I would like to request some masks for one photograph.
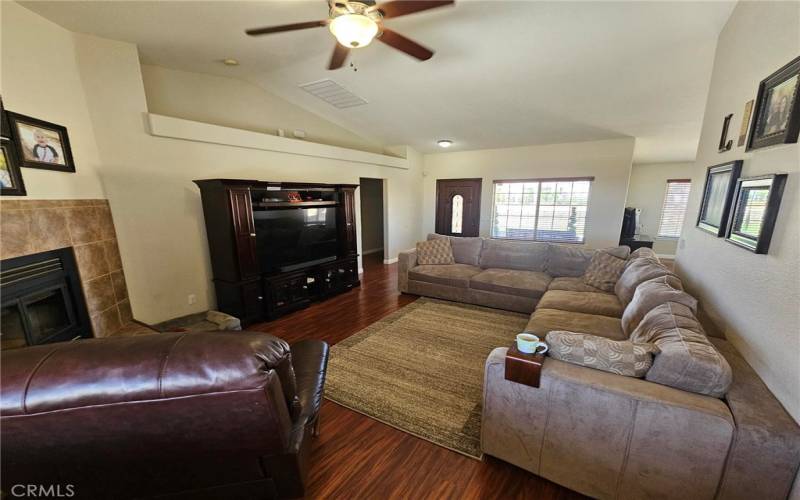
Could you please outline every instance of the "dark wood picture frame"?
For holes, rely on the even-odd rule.
[[[696,226],[700,229],[720,237],[724,236],[727,227],[731,205],[736,186],[736,181],[740,178],[743,162],[742,160],[735,160],[721,164],[708,167],[701,203],[699,208]],[[705,217],[709,207],[710,197],[714,176],[730,173],[730,179],[726,188],[724,198],[717,201],[722,203],[721,210],[721,217],[718,226]]]
[[[10,124],[2,100],[0,96],[0,150],[7,170],[11,186],[0,186],[0,196],[25,196],[27,195],[19,165],[18,159],[16,155],[16,151],[11,139],[10,130]]]
[[[74,173],[76,171],[73,159],[67,130],[64,126],[9,111],[7,111],[8,120],[10,125],[11,139],[14,144],[20,165],[23,167]],[[32,160],[27,158],[25,153],[25,149],[19,129],[20,124],[57,133],[59,138],[59,145],[62,151],[64,164]]]
[[[800,130],[800,58],[799,56],[760,82],[759,86],[746,151],[779,144],[797,143]],[[786,105],[788,109],[788,117],[785,128],[772,133],[762,133],[768,122],[768,117],[767,100],[771,95],[770,91],[775,87],[793,78],[797,78],[792,97]]]
[[[16,155],[16,150],[10,139],[3,137],[0,140],[0,149],[11,184],[11,186],[0,186],[0,195],[5,196],[26,196],[27,194],[23,179],[21,173]]]
[[[757,254],[768,254],[771,238],[774,230],[787,177],[787,174],[771,174],[762,176],[746,178],[741,178],[737,181],[731,216],[726,230],[726,241]],[[757,238],[738,230],[736,226],[747,204],[742,202],[742,196],[744,189],[750,187],[768,188],[766,203]]]

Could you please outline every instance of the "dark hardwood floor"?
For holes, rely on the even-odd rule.
[[[505,462],[486,456],[483,461],[478,461],[448,450],[325,400],[321,414],[321,432],[314,445],[307,498],[505,498],[560,499],[583,498],[582,496]],[[249,330],[265,331],[291,342],[307,338],[323,339],[332,345],[416,299],[397,292],[396,279],[397,265],[384,265],[380,253],[364,257],[364,274],[361,287],[275,321],[251,326]]]

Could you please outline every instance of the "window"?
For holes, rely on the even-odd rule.
[[[687,179],[675,179],[667,181],[667,187],[662,208],[658,231],[658,238],[679,238],[681,233],[690,192],[691,181]]]
[[[462,234],[463,208],[463,196],[457,194],[452,197],[452,206],[451,229],[451,233],[456,234]]]
[[[574,178],[572,179],[538,179],[513,181],[495,181],[492,232],[493,238],[579,243],[584,242],[584,237],[590,187],[593,178]]]

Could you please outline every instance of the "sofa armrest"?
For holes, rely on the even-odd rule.
[[[398,290],[403,293],[408,293],[408,272],[417,265],[417,257],[416,250],[401,251],[398,256]]]
[[[756,373],[748,364],[731,343],[723,339],[713,338],[712,342],[729,363],[733,372],[733,381],[725,398],[736,422],[737,430],[718,497],[726,499],[783,499],[788,497],[800,464],[800,428]]]
[[[492,352],[486,362],[481,443],[483,451],[572,489],[596,498],[648,498],[670,493],[671,498],[713,498],[724,468],[726,456],[734,433],[734,423],[726,404],[720,400],[667,387],[643,380],[617,375],[546,358],[541,373],[540,388],[534,388],[505,380],[504,369],[506,348],[498,348]]]
[[[288,407],[296,400],[296,383],[289,344],[281,339],[262,332],[198,332],[194,333],[167,333],[129,337],[109,337],[50,344],[3,352],[0,367],[3,383],[0,416],[23,415],[90,406],[184,397],[228,391],[244,390],[266,386],[272,372],[276,375]]]

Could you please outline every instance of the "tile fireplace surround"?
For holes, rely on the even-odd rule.
[[[0,260],[67,247],[73,247],[84,294],[91,319],[94,336],[99,337],[114,335],[133,319],[113,222],[108,201],[101,199],[77,200],[0,200]]]

